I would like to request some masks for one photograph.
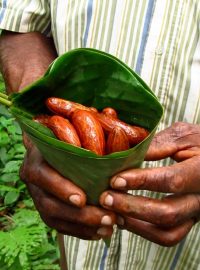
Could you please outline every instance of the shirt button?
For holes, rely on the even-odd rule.
[[[164,51],[164,48],[160,46],[158,46],[155,51],[155,54],[158,55],[162,55]]]

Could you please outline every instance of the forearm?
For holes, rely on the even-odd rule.
[[[57,54],[52,39],[48,38],[41,34],[37,32],[25,33],[26,34],[6,32],[0,38],[0,66],[6,85],[6,89],[8,93],[16,92],[37,79],[43,75],[51,62],[57,57]]]

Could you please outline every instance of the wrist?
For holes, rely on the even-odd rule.
[[[57,56],[55,48],[52,39],[48,38],[41,34],[37,32],[33,32],[24,34],[5,32],[7,33],[0,38],[0,65],[3,76],[5,81],[6,87],[8,93],[16,92],[18,91],[42,76],[43,76],[49,65]]]

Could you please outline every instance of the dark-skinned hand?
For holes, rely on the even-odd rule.
[[[45,162],[37,148],[33,146],[29,139],[25,136],[24,143],[27,149],[27,153],[20,173],[22,180],[26,183],[34,202],[44,222],[51,227],[62,233],[79,237],[85,239],[98,239],[108,237],[112,234],[112,226],[116,221],[114,213],[99,207],[89,206],[86,205],[86,195],[82,190],[63,177],[59,174]],[[10,93],[18,92],[26,86],[42,76],[46,71],[48,67],[57,56],[57,54],[53,40],[38,32],[22,33],[17,33],[4,31],[0,38],[0,67],[6,84],[7,92]]]
[[[103,193],[100,199],[101,205],[105,208],[113,211],[118,214],[118,223],[119,227],[139,235],[151,241],[164,246],[172,246],[178,243],[186,236],[200,216],[200,125],[178,122],[155,136],[146,155],[146,160],[151,161],[160,160],[169,157],[178,162],[170,166],[156,168],[136,169],[127,170],[117,174],[111,180],[111,187],[115,190],[110,190]],[[141,196],[136,196],[123,192],[129,190],[146,190],[164,193],[162,199],[157,199]]]
[[[24,143],[27,149],[27,153],[22,166],[20,174],[22,179],[26,184],[28,188],[36,207],[45,223],[59,232],[85,239],[97,239],[110,237],[113,230],[113,225],[116,221],[115,214],[109,211],[99,207],[89,206],[86,205],[86,195],[82,190],[63,177],[45,162],[37,148],[33,146],[29,139],[25,136]],[[0,40],[0,67],[6,83],[7,93],[17,92],[43,75],[46,71],[48,67],[57,56],[53,40],[38,32],[33,32],[21,34],[7,31],[3,31]]]
[[[84,192],[70,181],[66,179],[57,172],[45,162],[37,148],[35,148],[25,134],[24,139],[24,143],[27,148],[27,152],[22,166],[20,171],[20,175],[22,179],[26,184],[36,207],[45,223],[59,232],[65,234],[77,237],[82,239],[95,240],[110,237],[113,231],[113,226],[116,222],[116,218],[115,214],[108,210],[98,207],[86,205],[86,196]]]

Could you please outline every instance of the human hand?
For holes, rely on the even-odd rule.
[[[54,44],[53,39],[49,38],[42,34],[38,32],[20,33],[9,31],[2,31],[0,38],[0,67],[2,75],[3,75],[7,93],[11,93],[19,91],[36,80],[43,76],[46,71],[48,67],[57,56],[57,53]]]
[[[86,205],[86,195],[82,190],[60,175],[51,167],[46,163],[35,146],[28,140],[27,136],[24,136],[24,143],[27,149],[27,153],[22,166],[20,174],[22,179],[26,184],[34,201],[35,205],[46,224],[62,233],[71,235],[86,239],[97,239],[110,237],[112,233],[112,226],[115,222],[115,215],[109,211],[98,207]],[[0,68],[3,75],[6,87],[8,93],[18,92],[26,86],[42,76],[46,71],[48,67],[57,56],[53,40],[38,32],[23,33],[17,33],[4,31],[0,38]]]
[[[102,238],[106,238],[111,236],[113,231],[113,225],[116,221],[116,217],[115,214],[108,210],[98,207],[86,205],[86,196],[84,192],[70,181],[66,179],[47,164],[36,147],[31,144],[30,140],[25,135],[24,139],[24,143],[27,148],[27,153],[22,166],[21,169],[20,175],[22,179],[26,184],[33,199],[35,205],[45,223],[59,232],[63,234],[71,235],[82,239],[95,240]]]
[[[111,180],[111,187],[119,192],[110,190],[103,193],[100,199],[101,205],[107,209],[118,213],[118,224],[121,229],[125,229],[141,236],[151,241],[164,246],[173,246],[183,239],[187,234],[200,216],[200,126],[186,123],[178,122],[155,136],[146,155],[146,160],[159,160],[168,157],[170,157],[179,162],[173,165],[159,168],[131,169],[117,174]],[[165,195],[161,200],[140,196],[134,196],[120,191],[126,191],[131,190],[147,190],[166,193],[173,193],[170,195]]]

